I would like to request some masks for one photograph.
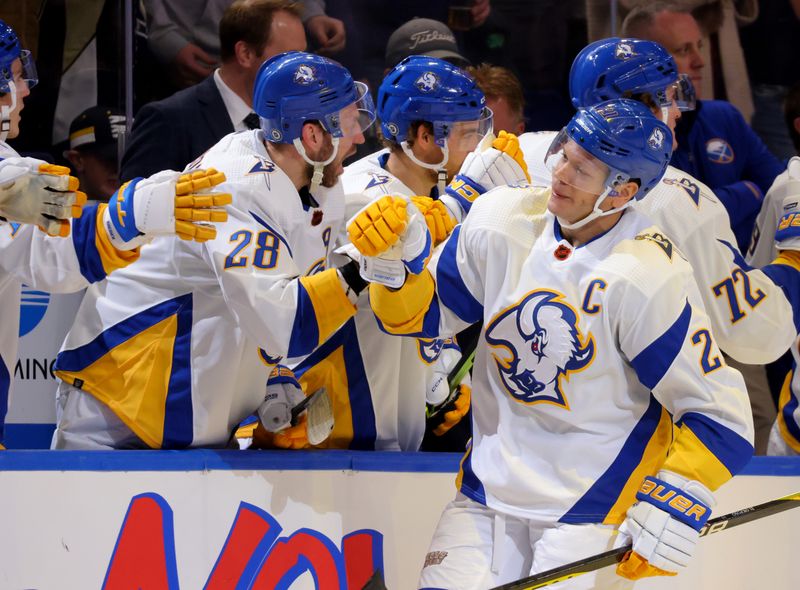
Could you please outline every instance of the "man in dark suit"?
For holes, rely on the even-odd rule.
[[[128,146],[122,160],[120,179],[126,181],[136,177],[145,177],[164,169],[181,170],[224,136],[232,132],[257,127],[258,119],[252,111],[252,92],[257,71],[263,62],[276,54],[292,50],[305,50],[306,38],[296,3],[289,0],[236,0],[225,12],[220,23],[221,66],[208,78],[163,100],[145,105],[136,116]]]

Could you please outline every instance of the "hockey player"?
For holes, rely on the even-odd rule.
[[[227,175],[226,187],[234,195],[227,223],[219,225],[217,238],[200,245],[170,240],[159,241],[144,249],[138,262],[89,290],[55,365],[61,380],[58,402],[60,413],[53,444],[57,448],[138,448],[225,447],[240,421],[256,410],[275,431],[290,425],[290,409],[304,397],[292,375],[277,364],[284,358],[307,355],[354,314],[358,292],[365,286],[355,263],[328,269],[332,240],[343,224],[344,202],[341,186],[342,161],[363,139],[363,131],[374,119],[374,109],[365,85],[353,81],[347,69],[323,57],[291,51],[274,57],[262,64],[255,83],[254,109],[261,118],[261,129],[227,135],[189,167],[213,166]]]
[[[673,574],[688,564],[701,528],[715,503],[712,491],[740,470],[752,455],[752,424],[742,377],[726,365],[714,341],[690,267],[675,244],[630,204],[647,198],[664,173],[671,154],[671,130],[640,103],[621,98],[580,110],[553,142],[548,157],[553,173],[552,188],[499,188],[484,195],[420,275],[409,274],[401,289],[391,290],[375,283],[370,286],[371,305],[385,329],[392,332],[442,338],[481,318],[485,324],[473,371],[473,443],[463,462],[457,498],[446,507],[434,535],[418,587],[429,589],[483,589],[610,549],[632,538],[633,551],[617,570],[621,578],[603,569],[568,583],[568,588],[625,588],[641,576]],[[361,252],[384,253],[391,241],[407,262],[419,257],[419,245],[409,240],[419,219],[405,216],[401,201],[385,196],[384,215],[359,214],[348,229]],[[395,230],[382,241],[369,229],[380,220]],[[536,215],[544,195],[548,211]],[[680,510],[668,505],[669,499],[679,499]]]
[[[513,137],[505,135],[494,143],[502,149],[488,148],[481,158],[470,157],[470,166],[462,168],[467,156],[492,129],[491,112],[486,108],[484,96],[471,75],[443,60],[422,56],[407,57],[387,74],[378,91],[377,113],[387,147],[346,167],[342,179],[346,195],[347,219],[371,201],[388,194],[408,196],[429,220],[435,246],[444,239],[464,213],[457,197],[439,194],[439,177],[451,182],[459,171],[485,189],[494,186],[486,168],[493,170],[498,182],[525,181],[524,164]],[[444,422],[435,426],[443,434],[467,412],[469,405],[469,385],[465,382],[445,409],[434,408],[448,398],[447,375],[461,355],[457,346],[450,341],[393,337],[380,331],[365,292],[358,299],[358,313],[321,347],[294,369],[309,392],[325,386],[337,409],[334,430],[325,447],[415,451],[419,448],[425,429],[426,400]],[[295,442],[279,435],[273,442],[285,447]],[[499,158],[506,164],[501,170],[488,159]],[[501,172],[514,173],[501,181]],[[339,239],[347,242],[345,233]],[[503,147],[509,152],[501,156]]]
[[[230,196],[217,193],[194,196],[192,192],[203,192],[224,180],[224,176],[213,171],[199,171],[188,177],[175,172],[163,172],[146,180],[138,179],[117,192],[110,207],[104,205],[87,207],[80,219],[68,220],[80,213],[85,197],[77,188],[77,179],[68,175],[69,169],[31,158],[20,157],[4,140],[18,136],[21,111],[30,88],[37,82],[35,68],[28,52],[22,49],[13,30],[0,20],[0,114],[3,130],[0,134],[0,313],[3,319],[0,334],[0,443],[10,393],[11,377],[17,355],[21,284],[53,292],[74,292],[104,278],[107,274],[136,260],[139,254],[138,246],[157,235],[177,234],[194,239],[213,238],[213,227],[203,222],[224,220],[226,213],[218,207],[230,201]],[[70,237],[49,237],[35,226],[53,235]]]
[[[675,243],[691,263],[715,335],[721,349],[738,361],[751,364],[763,364],[777,359],[789,348],[796,334],[796,322],[793,318],[792,306],[781,288],[784,284],[774,266],[763,270],[749,268],[737,247],[724,206],[709,188],[688,174],[669,166],[661,182],[656,185],[648,198],[636,204],[637,209],[652,219]],[[681,108],[690,108],[684,80],[678,74],[674,60],[664,48],[652,41],[611,38],[594,42],[582,50],[574,61],[570,74],[570,91],[574,107],[586,107],[607,99],[629,97],[645,102],[673,130]],[[550,176],[544,165],[546,151],[556,132],[521,135],[520,143],[535,184],[547,184]]]

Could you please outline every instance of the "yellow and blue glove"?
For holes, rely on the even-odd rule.
[[[654,576],[672,576],[688,565],[698,540],[700,531],[708,519],[715,501],[712,492],[703,484],[695,480],[689,480],[672,472],[661,470],[656,477],[646,477],[636,497],[638,502],[629,509],[625,521],[620,525],[619,532],[631,538],[632,549],[617,567],[617,574],[631,580]]]
[[[231,194],[214,191],[214,187],[225,182],[225,175],[213,169],[206,169],[183,174],[175,171],[162,171],[146,179],[136,178],[125,184],[112,196],[104,215],[104,226],[112,244],[119,250],[130,250],[160,235],[176,235],[182,239],[202,242],[214,239],[217,235],[213,224],[227,221],[227,212],[222,208],[232,202]]]

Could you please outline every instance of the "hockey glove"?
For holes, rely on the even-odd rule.
[[[699,532],[709,517],[715,501],[711,491],[699,481],[686,479],[669,471],[661,470],[657,478],[646,477],[636,497],[638,501],[627,512],[627,517],[618,530],[632,539],[632,550],[617,567],[617,574],[631,580],[637,580],[644,577],[664,575],[676,575],[677,571],[687,566],[699,537]]]
[[[275,433],[291,426],[292,420],[292,409],[305,399],[305,395],[300,384],[291,370],[278,364],[272,371],[266,385],[266,391],[264,399],[257,411],[260,420],[266,430],[270,432]]]
[[[531,182],[517,136],[500,130],[499,136],[493,140],[489,146],[482,145],[467,155],[458,173],[445,190],[446,194],[441,199],[458,222],[463,220],[475,199],[482,194],[496,187],[506,185],[515,186]]]
[[[27,157],[14,157],[4,159],[0,164],[0,216],[8,221],[37,225],[49,235],[65,237],[69,235],[70,227],[69,218],[80,217],[86,198],[86,194],[78,190],[78,179],[69,175],[69,168],[50,164],[41,160]]]
[[[784,199],[783,204],[782,215],[779,219],[775,236],[776,248],[780,250],[800,250],[800,158],[794,157],[789,162],[787,169],[789,179],[787,183],[787,195]]]
[[[438,436],[442,436],[457,424],[469,412],[471,399],[471,390],[469,373],[464,376],[461,383],[455,386],[452,391],[448,379],[450,374],[456,366],[461,357],[461,350],[449,339],[445,344],[434,364],[432,375],[427,385],[426,398],[426,415],[429,428]]]
[[[162,171],[146,179],[138,178],[124,184],[112,197],[104,215],[104,226],[113,245],[120,250],[130,250],[160,235],[176,235],[182,239],[202,242],[216,238],[216,230],[212,223],[227,221],[227,213],[222,207],[233,202],[230,194],[216,192],[210,189],[226,181],[224,174],[213,169],[207,169],[184,174],[173,171]]]
[[[405,197],[387,196],[369,204],[356,214],[348,224],[348,233],[351,241],[362,254],[360,272],[361,276],[367,281],[380,283],[393,288],[399,288],[404,283],[406,271],[415,274],[421,273],[428,261],[432,252],[432,238],[424,217],[413,203]]]
[[[455,226],[454,220],[446,206],[440,201],[429,198],[431,197],[415,196],[410,199],[423,216],[433,241],[433,245],[436,246],[445,240],[450,234]]]

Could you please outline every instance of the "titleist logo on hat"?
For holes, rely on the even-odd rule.
[[[452,34],[444,33],[434,30],[424,30],[416,33],[412,34],[410,38],[412,42],[410,49],[416,49],[419,45],[435,41],[447,41],[455,44],[455,38]]]

